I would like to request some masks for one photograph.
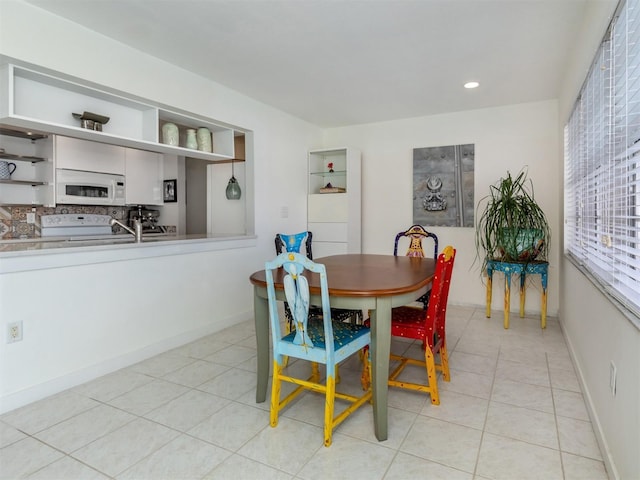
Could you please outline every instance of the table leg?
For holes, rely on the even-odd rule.
[[[504,301],[504,328],[507,329],[509,328],[510,298],[511,293],[510,295],[511,274],[505,271],[505,278]]]
[[[380,441],[386,440],[388,436],[387,401],[388,389],[389,360],[391,336],[391,298],[377,298],[376,306],[376,310],[371,312],[371,332],[372,336],[371,351],[372,377],[373,402],[374,424],[376,438]]]
[[[270,363],[269,358],[269,324],[268,299],[258,295],[258,287],[254,287],[254,316],[257,347],[257,377],[256,402],[261,403],[265,401],[266,397]]]
[[[489,318],[491,317],[492,290],[492,270],[488,268],[487,273],[487,279],[486,302],[486,317]]]
[[[520,274],[520,318],[523,318],[525,314],[525,309],[526,293],[525,282],[526,276],[524,272]]]

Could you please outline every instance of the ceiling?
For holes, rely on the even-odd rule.
[[[159,58],[193,72],[322,127],[351,125],[557,98],[564,69],[590,0],[90,0],[25,0],[30,3]],[[479,89],[464,90],[463,83],[472,80],[480,82]]]

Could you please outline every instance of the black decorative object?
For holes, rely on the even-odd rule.
[[[171,180],[164,180],[163,185],[163,199],[164,203],[177,202],[177,182],[176,178]]]

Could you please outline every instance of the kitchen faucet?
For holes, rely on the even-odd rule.
[[[117,224],[128,232],[134,235],[136,243],[141,243],[142,239],[142,222],[138,219],[133,219],[133,229],[114,218],[110,219],[110,225],[112,226]]]

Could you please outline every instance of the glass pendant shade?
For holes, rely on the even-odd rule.
[[[226,198],[230,200],[239,200],[241,197],[241,189],[234,175],[233,162],[232,160],[232,176],[230,179],[226,188]]]
[[[230,200],[237,200],[241,198],[241,189],[234,176],[233,175],[230,179],[226,188],[226,198]]]

